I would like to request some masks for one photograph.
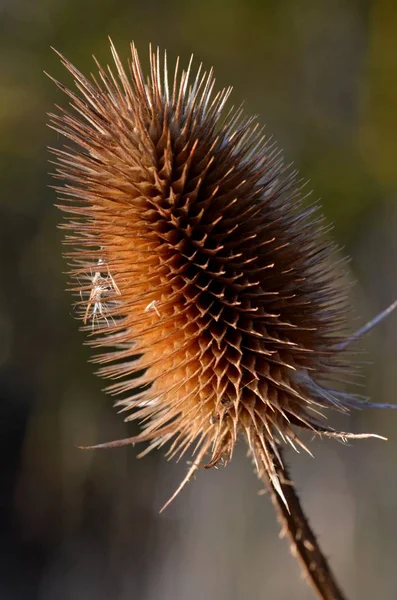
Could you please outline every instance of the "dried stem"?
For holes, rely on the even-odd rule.
[[[288,470],[283,462],[282,449],[278,444],[277,455],[269,446],[268,451],[273,460],[275,470],[279,479],[286,504],[275,488],[267,469],[264,465],[260,475],[269,490],[273,504],[277,512],[279,521],[282,526],[282,533],[288,533],[291,543],[291,552],[300,562],[305,578],[321,600],[347,600],[339,587],[324,555],[304,513],[294,485],[290,479]]]

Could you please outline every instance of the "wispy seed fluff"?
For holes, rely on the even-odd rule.
[[[332,389],[332,379],[341,379],[348,370],[342,352],[347,313],[346,283],[336,270],[337,255],[316,205],[308,206],[300,185],[273,143],[268,142],[252,117],[246,119],[241,109],[224,109],[231,90],[214,91],[213,71],[191,74],[191,66],[169,79],[166,56],[150,53],[150,76],[145,80],[135,46],[126,72],[112,45],[115,72],[98,65],[99,75],[89,80],[63,57],[62,62],[75,79],[77,94],[57,83],[71,99],[71,109],[51,116],[51,126],[73,143],[54,151],[58,162],[55,177],[66,182],[60,189],[62,210],[66,213],[66,244],[71,245],[72,275],[80,312],[92,346],[107,349],[95,360],[103,364],[98,373],[114,380],[107,391],[121,397],[115,404],[128,414],[126,420],[140,419],[143,432],[125,442],[149,441],[146,451],[166,444],[169,458],[192,452],[194,460],[180,488],[198,467],[230,461],[237,438],[244,435],[259,472],[266,470],[276,490],[283,495],[273,462],[279,440],[300,446],[299,429],[340,437],[350,436],[333,430],[322,421],[322,410],[332,407],[345,411],[361,402],[359,398]]]

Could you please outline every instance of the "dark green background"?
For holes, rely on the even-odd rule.
[[[184,65],[193,51],[197,63],[214,66],[219,86],[234,85],[233,103],[245,102],[245,111],[257,114],[310,184],[322,201],[327,218],[335,223],[334,235],[351,257],[352,277],[358,281],[352,299],[362,323],[396,297],[397,201],[397,4],[391,0],[278,2],[223,0],[182,1],[60,0],[2,0],[0,7],[0,151],[1,158],[0,409],[1,471],[0,597],[9,600],[178,600],[305,599],[310,597],[285,542],[278,540],[278,530],[268,498],[256,495],[260,488],[242,446],[229,468],[202,472],[162,516],[157,513],[186,470],[186,464],[169,464],[156,453],[137,462],[135,448],[93,453],[78,451],[75,444],[96,442],[134,434],[135,428],[123,425],[87,361],[89,355],[66,293],[65,263],[61,258],[61,233],[55,228],[60,216],[54,206],[46,146],[62,143],[46,126],[46,112],[68,101],[43,74],[44,69],[68,84],[72,83],[49,48],[54,45],[84,72],[93,70],[92,52],[104,63],[110,62],[107,34],[112,36],[122,58],[127,56],[133,38],[146,66],[148,42],[167,48],[171,62],[180,54]],[[298,489],[326,552],[350,598],[364,600],[397,598],[397,516],[397,413],[372,411],[343,418],[333,415],[330,422],[346,430],[375,431],[390,438],[388,444],[373,439],[345,447],[329,440],[312,445],[317,458],[289,455]],[[396,402],[397,363],[397,314],[362,342],[371,363],[362,380],[364,391],[380,402]]]

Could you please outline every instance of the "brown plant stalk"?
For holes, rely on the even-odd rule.
[[[325,600],[345,600],[345,596],[339,586],[303,510],[294,484],[291,479],[283,458],[283,449],[279,445],[277,454],[272,455],[275,467],[286,503],[282,501],[280,496],[268,476],[265,467],[259,475],[268,489],[282,529],[281,533],[288,535],[292,554],[299,560],[305,579],[320,599]]]
[[[72,248],[65,254],[71,262],[72,289],[77,295],[77,308],[93,347],[105,349],[94,360],[102,364],[99,374],[114,380],[107,390],[120,398],[115,405],[128,414],[126,420],[139,419],[144,427],[138,436],[94,446],[107,447],[149,442],[142,454],[167,445],[167,457],[193,455],[193,462],[172,500],[198,469],[230,461],[237,439],[245,436],[259,476],[267,483],[273,501],[313,587],[322,599],[343,598],[300,506],[299,500],[282,458],[281,442],[308,450],[299,437],[299,429],[339,439],[369,437],[373,434],[352,434],[334,430],[323,421],[323,412],[330,407],[343,412],[372,405],[358,395],[345,393],[331,384],[350,374],[349,345],[374,324],[347,339],[348,293],[337,249],[331,241],[317,205],[309,205],[294,172],[284,165],[280,151],[265,138],[253,119],[244,117],[242,110],[224,109],[231,89],[215,92],[212,71],[191,77],[191,65],[179,74],[178,64],[170,81],[166,56],[150,53],[150,76],[145,80],[135,46],[126,72],[112,44],[116,73],[98,65],[98,77],[85,78],[65,57],[60,59],[75,79],[76,92],[56,82],[71,100],[70,108],[51,115],[50,126],[68,139],[68,145],[53,150],[56,157],[55,178],[64,182],[58,189],[65,217],[66,244]]]

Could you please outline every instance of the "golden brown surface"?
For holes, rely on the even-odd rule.
[[[146,82],[137,53],[133,45],[128,75],[112,46],[116,75],[99,67],[98,79],[88,80],[65,59],[61,60],[74,77],[79,95],[58,84],[72,99],[72,110],[52,117],[52,127],[74,142],[74,147],[57,151],[57,178],[67,182],[60,190],[63,210],[67,213],[66,242],[76,248],[66,255],[73,260],[74,290],[80,293],[80,310],[93,346],[113,347],[96,359],[105,364],[99,373],[117,380],[107,389],[123,396],[116,404],[144,423],[144,430],[134,441],[150,440],[149,449],[170,442],[169,456],[194,448],[198,455],[185,481],[199,465],[213,466],[221,459],[230,460],[238,434],[244,432],[255,459],[264,462],[277,488],[278,482],[268,447],[276,451],[274,437],[302,445],[292,428],[297,425],[321,433],[340,435],[319,422],[319,410],[331,406],[344,410],[359,401],[320,383],[347,371],[338,344],[342,340],[346,316],[346,285],[336,269],[335,247],[328,239],[317,205],[308,204],[295,174],[285,166],[275,144],[266,141],[254,121],[238,111],[224,109],[230,90],[215,91],[212,71],[191,76],[190,68],[168,81],[166,57],[151,53],[151,74]],[[202,459],[210,451],[209,463]]]

